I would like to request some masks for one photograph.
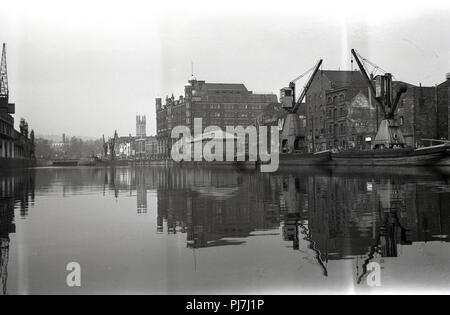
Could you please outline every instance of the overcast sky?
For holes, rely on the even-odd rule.
[[[38,134],[66,134],[84,136],[110,136],[116,128],[120,135],[135,134],[135,113],[147,115],[147,133],[155,134],[155,116],[154,97],[172,94],[180,96],[191,73],[191,61],[194,62],[194,73],[197,78],[211,82],[243,82],[249,90],[276,93],[292,79],[312,66],[320,58],[324,59],[323,69],[350,69],[350,48],[356,48],[361,54],[393,74],[398,79],[415,84],[434,85],[444,81],[446,72],[450,72],[450,5],[448,0],[408,1],[279,1],[223,1],[212,6],[211,1],[163,1],[153,4],[148,1],[24,1],[17,0],[0,3],[0,40],[7,43],[10,100],[16,103],[16,124],[20,117],[25,117]]]

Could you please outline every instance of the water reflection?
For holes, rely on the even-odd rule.
[[[29,208],[34,202],[35,172],[33,171],[27,171],[18,175],[6,174],[0,174],[0,246],[1,251],[0,258],[0,291],[2,295],[7,295],[7,290],[8,268],[10,244],[10,235],[16,232],[14,220],[15,213],[14,211],[16,206],[19,210],[21,218],[27,217]]]
[[[1,274],[3,293],[6,293],[8,254],[10,244],[9,233],[15,233],[14,210],[15,204],[21,216],[26,219],[29,209],[33,207],[35,195],[73,197],[80,195],[109,195],[118,200],[129,197],[136,198],[136,214],[156,216],[156,235],[185,235],[185,248],[194,249],[233,246],[248,246],[251,238],[277,236],[290,251],[296,251],[300,257],[305,257],[320,270],[319,277],[329,277],[329,262],[350,259],[354,260],[354,284],[361,284],[367,275],[367,266],[372,260],[384,264],[384,259],[399,257],[398,245],[409,246],[419,242],[449,242],[450,220],[450,188],[447,175],[435,170],[413,169],[364,169],[351,171],[343,169],[301,169],[273,174],[251,173],[217,169],[173,168],[118,168],[42,169],[32,172],[1,177]],[[154,206],[149,206],[150,198],[155,198]],[[267,248],[267,257],[271,256],[271,250]]]

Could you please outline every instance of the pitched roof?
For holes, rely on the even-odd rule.
[[[359,71],[350,71],[330,70],[324,70],[320,72],[328,78],[331,82],[334,88],[338,88],[347,86],[364,85],[365,81],[362,75]]]
[[[239,91],[246,92],[248,91],[244,84],[226,83],[205,83],[203,87],[205,90],[210,91]]]
[[[448,79],[442,83],[438,85],[439,88],[448,87],[450,87],[450,79]]]

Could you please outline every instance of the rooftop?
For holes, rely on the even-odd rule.
[[[203,87],[206,91],[235,91],[248,92],[248,91],[244,84],[238,83],[205,83]]]
[[[352,71],[330,70],[322,70],[321,73],[325,76],[331,81],[335,88],[346,87],[344,86],[353,85],[364,85],[365,81],[362,75],[359,71]]]

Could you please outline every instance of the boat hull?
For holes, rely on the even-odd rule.
[[[378,150],[355,152],[348,152],[332,153],[331,155],[332,163],[331,164],[335,166],[415,166],[426,166],[435,165],[445,157],[447,148],[443,144],[442,146],[438,146],[413,150],[415,149],[406,149]]]
[[[447,149],[447,153],[446,154],[442,160],[438,162],[438,166],[450,166],[450,149]]]

